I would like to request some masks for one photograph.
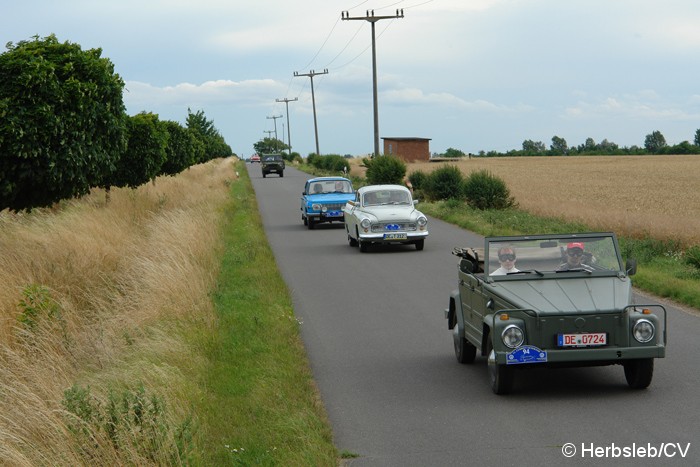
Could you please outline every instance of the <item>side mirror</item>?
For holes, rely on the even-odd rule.
[[[628,259],[627,259],[625,268],[628,276],[632,276],[632,275],[636,274],[637,267],[637,263],[635,259],[631,258],[630,258]]]
[[[417,205],[419,202],[419,200],[415,199],[413,201],[413,205]]]
[[[352,206],[355,206],[356,204],[354,200],[348,200],[347,203],[348,204]]]

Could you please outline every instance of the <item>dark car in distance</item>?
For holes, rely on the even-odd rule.
[[[267,175],[271,173],[275,173],[282,177],[284,176],[285,162],[282,156],[277,154],[269,154],[267,155],[263,155],[261,159],[262,175],[264,179]]]

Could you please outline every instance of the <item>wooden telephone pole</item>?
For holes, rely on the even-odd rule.
[[[373,78],[373,99],[374,121],[374,155],[375,157],[379,155],[379,136],[378,113],[377,82],[376,51],[375,24],[378,20],[404,18],[403,9],[399,10],[397,8],[395,16],[374,16],[374,10],[368,10],[365,17],[350,17],[348,11],[341,12],[341,20],[364,20],[371,23],[372,43],[372,56]]]
[[[310,78],[311,84],[312,101],[314,121],[315,138],[316,142],[316,154],[320,155],[318,138],[318,134],[317,123],[315,102],[313,81],[313,77],[317,75],[324,74],[328,74],[328,70],[325,68],[323,72],[316,72],[312,70],[308,73],[302,73],[294,72],[294,77],[303,76],[307,76]]]

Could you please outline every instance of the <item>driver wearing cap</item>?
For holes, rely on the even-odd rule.
[[[555,271],[582,270],[591,271],[594,269],[589,266],[582,263],[584,252],[584,244],[581,242],[571,242],[567,244],[566,255],[566,261],[559,266]]]

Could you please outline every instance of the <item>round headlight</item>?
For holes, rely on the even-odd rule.
[[[361,227],[364,229],[369,229],[371,225],[371,223],[369,219],[368,218],[364,218],[360,223]]]
[[[423,216],[421,216],[417,219],[417,223],[420,227],[424,227],[426,224],[427,226],[427,218]]]
[[[315,211],[320,211],[321,209],[321,205],[316,203],[312,205],[312,209]]]
[[[654,338],[655,334],[655,328],[652,322],[648,320],[644,319],[640,319],[633,325],[633,335],[636,340],[641,343],[646,343],[650,341]]]
[[[322,206],[321,211],[325,213],[326,211],[327,213],[328,208],[327,206]]]
[[[501,335],[503,343],[510,348],[516,348],[520,346],[524,341],[524,333],[518,326],[514,325],[508,325],[503,331]]]

